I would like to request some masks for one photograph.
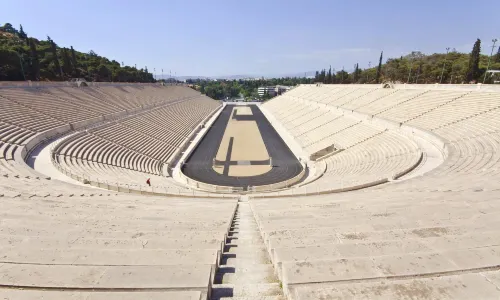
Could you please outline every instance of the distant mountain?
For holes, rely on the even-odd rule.
[[[274,74],[266,75],[263,77],[268,78],[285,78],[287,77],[294,78],[313,77],[315,76],[315,72],[317,71],[308,71],[306,72],[288,73]]]
[[[203,76],[179,76],[161,75],[157,75],[156,78],[157,80],[162,79],[168,80],[169,78],[173,78],[182,81],[182,80],[191,79],[212,79],[211,77]]]
[[[235,75],[215,76],[172,76],[172,78],[182,81],[188,79],[212,79],[212,80],[216,79],[237,80],[243,79],[258,78],[264,77],[265,79],[274,78],[279,78],[290,77],[294,78],[298,77],[301,78],[305,76],[311,78],[309,77],[314,77],[316,71],[309,71],[305,72],[292,73],[270,74],[265,75],[259,74]],[[169,79],[170,77],[169,75],[162,75],[164,76],[159,75],[156,79]]]

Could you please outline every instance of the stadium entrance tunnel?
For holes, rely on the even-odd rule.
[[[304,176],[305,169],[292,152],[274,128],[256,105],[227,105],[182,166],[182,172],[193,181],[189,183],[203,190],[205,185],[209,186],[234,187],[233,191],[270,190],[289,186],[298,181]]]

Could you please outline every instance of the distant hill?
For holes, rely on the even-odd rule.
[[[70,78],[84,78],[89,81],[141,82],[154,82],[153,74],[149,73],[147,67],[138,69],[101,56],[92,51],[88,53],[80,52],[72,48],[60,47],[49,37],[45,40],[39,40],[28,35],[20,25],[19,30],[7,23],[0,27],[0,81],[30,80],[55,81],[64,81]]]
[[[267,79],[276,78],[302,78],[306,75],[307,78],[313,78],[315,74],[315,71],[310,71],[306,72],[290,73],[286,73],[278,74],[280,73],[263,75],[261,74],[233,75],[215,76],[195,76],[197,75],[191,76],[173,76],[171,77],[182,81],[192,79],[212,80],[217,79],[233,80],[248,79],[258,79],[263,78]],[[170,75],[164,75],[162,76],[160,75],[156,77],[159,79],[164,79],[168,80],[170,77]]]
[[[500,70],[500,51],[490,59],[488,55],[481,55],[480,51],[474,52],[475,59],[471,59],[472,54],[458,52],[452,49],[448,54],[444,53],[425,54],[421,52],[413,52],[405,56],[387,59],[386,63],[382,64],[378,82],[390,82],[427,84],[434,83],[450,83],[457,84],[473,82],[483,82],[485,73],[489,62],[489,70]],[[349,72],[337,71],[330,74],[330,68],[315,72],[315,82],[332,83],[377,83],[377,66],[372,68],[353,70]],[[491,77],[487,77],[486,83],[492,83],[493,81]]]

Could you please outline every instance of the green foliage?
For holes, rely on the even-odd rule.
[[[60,48],[48,35],[46,41],[28,37],[22,26],[18,32],[11,24],[7,23],[0,27],[0,81],[31,79],[30,80],[56,81],[67,80],[73,77],[82,77],[89,81],[116,81],[139,82],[154,82],[153,75],[145,70],[127,66],[122,66],[114,60],[99,56],[93,50],[88,53],[79,52],[74,49]]]
[[[481,81],[485,73],[487,67],[488,59],[488,55],[480,55],[480,41],[478,40],[475,45],[471,54],[461,53],[453,49],[446,55],[446,53],[436,53],[427,55],[417,51],[401,57],[387,59],[386,64],[380,64],[375,68],[370,68],[362,70],[356,64],[352,73],[348,74],[341,71],[336,73],[336,80],[331,80],[335,83],[370,83],[385,82],[389,81],[403,83],[418,83],[423,84],[440,83],[441,73],[443,73],[443,78],[442,83],[468,83],[473,80],[477,82]],[[490,70],[500,70],[500,60],[495,55],[490,66]],[[323,71],[317,71],[314,82],[325,82],[323,75]],[[488,77],[487,83],[491,83],[491,77]]]
[[[349,74],[344,70],[340,70],[342,71],[338,71],[336,75],[338,82],[339,83],[344,84],[351,83],[351,81],[349,77]]]
[[[22,25],[20,25],[20,29],[18,33],[19,38],[22,39],[26,40],[28,37],[26,33],[24,31]]]
[[[383,51],[382,50],[379,60],[379,64],[377,69],[376,78],[376,83],[380,83],[380,79],[381,75],[382,67]]]
[[[329,83],[327,84],[333,83],[332,76],[332,70],[330,65],[329,70],[326,77],[326,82],[324,83]]]
[[[73,47],[71,45],[71,62],[73,69],[73,74],[72,74],[75,78],[79,77],[78,63],[76,57],[75,51]]]
[[[21,61],[19,57],[17,52],[9,49],[0,48],[0,81],[13,80],[24,80],[23,75],[20,67]]]
[[[62,61],[63,65],[62,68],[64,72],[64,74],[72,74],[72,67],[71,60],[69,56],[68,50],[67,48],[63,48],[61,49],[62,55]]]
[[[353,83],[357,83],[359,79],[360,71],[359,67],[359,63],[356,63],[353,74],[352,75],[353,79]]]
[[[6,23],[2,26],[0,26],[0,31],[1,31],[12,34],[17,35],[18,33],[18,31],[14,28],[13,27],[10,23]]]
[[[312,79],[304,78],[283,78],[263,79],[264,78],[256,80],[216,80],[188,79],[187,83],[194,85],[197,90],[211,98],[222,100],[228,98],[237,98],[241,97],[250,100],[259,98],[257,91],[257,88],[261,86],[273,86],[277,85],[294,86],[300,84],[308,84],[313,82]]]
[[[38,57],[38,54],[35,41],[33,38],[29,38],[28,41],[30,49],[31,63],[31,67],[30,72],[31,74],[30,79],[34,81],[38,81],[40,77],[40,65]]]
[[[469,60],[468,68],[466,78],[468,82],[476,81],[479,79],[480,75],[479,69],[480,53],[481,40],[479,39],[478,38],[473,47],[473,49],[470,55]]]

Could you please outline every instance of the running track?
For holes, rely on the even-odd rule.
[[[264,174],[247,177],[234,177],[220,174],[214,171],[212,167],[213,158],[216,157],[217,151],[233,109],[236,105],[227,105],[201,141],[188,158],[182,170],[186,176],[198,181],[211,184],[223,186],[244,187],[270,184],[284,181],[298,175],[302,170],[302,166],[271,124],[256,105],[250,105],[253,114],[252,118],[256,121],[265,145],[269,154],[272,158],[273,166],[272,170]]]

